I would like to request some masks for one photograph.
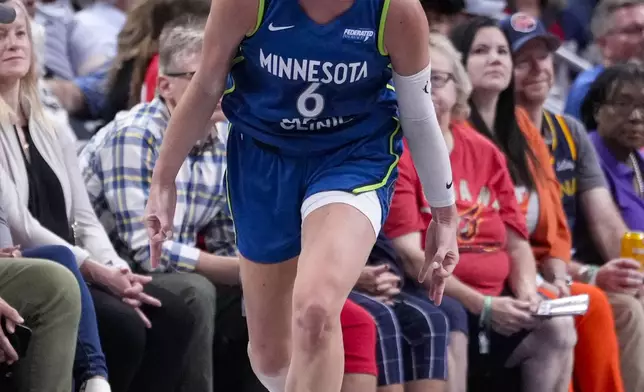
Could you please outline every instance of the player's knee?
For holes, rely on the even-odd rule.
[[[262,342],[258,341],[254,341],[248,345],[248,353],[252,368],[256,374],[271,377],[276,377],[283,373],[284,369],[288,367],[290,354],[289,350],[289,345],[287,341],[271,341],[267,340]]]
[[[294,329],[293,333],[294,343],[307,351],[315,351],[326,346],[326,342],[330,339],[335,329],[340,329],[339,313],[332,310],[330,304],[319,297],[309,296],[302,298],[294,298]]]

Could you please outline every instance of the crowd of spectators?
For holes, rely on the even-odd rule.
[[[461,261],[447,284],[445,300],[437,306],[428,299],[428,284],[416,281],[425,258],[423,238],[432,216],[408,150],[402,154],[390,212],[367,263],[341,313],[345,358],[344,392],[518,391],[644,392],[644,274],[638,261],[620,257],[620,241],[627,231],[644,231],[644,0],[420,0],[432,31],[430,39],[432,100],[450,155],[459,216],[458,241]],[[229,213],[224,183],[228,123],[219,106],[176,177],[178,198],[172,238],[164,243],[160,266],[152,268],[144,214],[152,173],[170,117],[199,66],[210,0],[8,0],[3,3],[16,11],[16,19],[0,25],[0,320],[0,390],[27,392],[157,392],[266,391],[254,375],[246,353],[248,341],[233,224]],[[532,315],[542,300],[586,293],[590,299],[588,312],[581,316],[540,319]],[[562,47],[594,65],[583,71],[563,67],[557,53]],[[10,343],[18,324],[32,329],[27,351],[18,353]],[[547,105],[564,90],[565,103],[558,111]]]

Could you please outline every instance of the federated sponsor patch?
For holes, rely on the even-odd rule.
[[[359,28],[348,28],[344,30],[343,39],[349,41],[365,43],[372,43],[375,39],[375,32],[373,29]]]

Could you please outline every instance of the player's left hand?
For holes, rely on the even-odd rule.
[[[455,221],[450,221],[445,223],[432,219],[428,228],[426,237],[425,258],[425,263],[420,272],[418,279],[421,284],[426,278],[431,271],[431,278],[429,294],[430,299],[437,305],[441,304],[446,282],[446,279],[450,277],[459,259],[458,247],[456,237],[457,225]]]

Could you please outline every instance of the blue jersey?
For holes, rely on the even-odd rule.
[[[233,63],[223,101],[223,110],[230,122],[242,132],[264,143],[277,147],[282,151],[297,155],[304,155],[334,150],[353,142],[382,133],[388,137],[396,126],[394,118],[397,112],[395,94],[391,85],[392,71],[384,45],[384,28],[389,0],[355,0],[351,8],[328,24],[320,25],[309,18],[296,0],[260,0],[258,22],[254,33],[245,38]]]

